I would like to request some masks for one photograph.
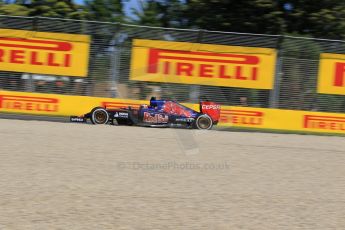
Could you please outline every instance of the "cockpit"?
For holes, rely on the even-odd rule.
[[[150,102],[150,106],[149,104],[150,108],[156,108],[158,106],[157,102],[156,97],[151,97]]]

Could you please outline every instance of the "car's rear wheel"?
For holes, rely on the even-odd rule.
[[[106,124],[109,120],[109,115],[107,111],[104,108],[100,107],[95,107],[91,112],[91,122],[94,124]]]
[[[197,129],[206,130],[208,130],[212,128],[213,126],[213,122],[211,118],[207,115],[203,114],[204,115],[200,115],[196,120],[195,125]]]

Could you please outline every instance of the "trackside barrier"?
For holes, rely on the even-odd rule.
[[[328,133],[336,133],[345,134],[345,114],[316,112],[304,111],[258,108],[248,107],[222,106],[221,117],[219,126],[230,127],[241,127],[261,129],[269,129],[293,131],[302,131]],[[119,108],[129,106],[136,108],[141,104],[147,103],[147,101],[124,99],[104,98],[80,96],[72,96],[52,94],[29,93],[9,91],[0,91],[0,112],[6,112],[30,114],[43,115],[56,115],[60,116],[81,115],[89,111],[94,107],[99,106],[110,108]],[[200,105],[194,104],[184,104],[187,106],[197,110]]]

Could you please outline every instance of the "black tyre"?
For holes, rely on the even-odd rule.
[[[196,120],[195,123],[195,127],[198,129],[204,130],[208,130],[212,128],[213,126],[213,122],[211,118],[207,115],[205,114],[200,115]]]
[[[109,120],[109,115],[107,111],[104,108],[100,107],[95,107],[91,112],[91,117],[90,119],[93,124],[106,124]]]

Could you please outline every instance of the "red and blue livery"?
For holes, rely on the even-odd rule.
[[[149,104],[144,104],[139,107],[139,109],[134,109],[130,107],[117,109],[111,108],[97,107],[93,108],[90,112],[85,114],[82,116],[71,116],[70,121],[73,122],[87,122],[88,119],[94,124],[105,124],[109,123],[117,125],[131,125],[155,127],[177,127],[192,128],[208,130],[218,123],[220,116],[220,112],[221,108],[219,104],[212,102],[205,101],[200,103],[200,112],[196,111],[172,100],[158,100],[152,97]]]

